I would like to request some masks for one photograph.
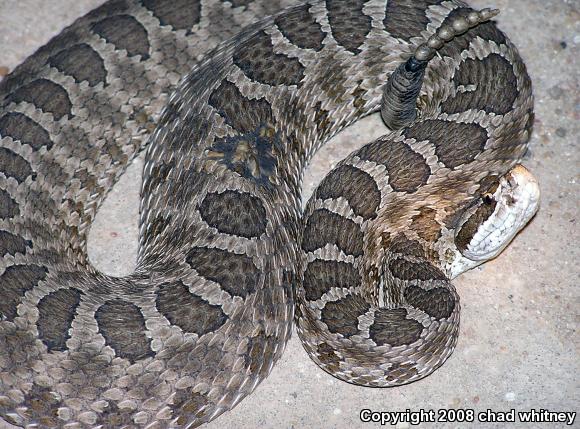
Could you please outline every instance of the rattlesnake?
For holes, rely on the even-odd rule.
[[[0,416],[15,425],[39,427],[195,427],[232,408],[267,376],[289,339],[293,318],[307,352],[323,369],[346,381],[369,386],[392,386],[419,380],[440,366],[454,350],[459,328],[459,301],[450,279],[498,254],[535,213],[540,195],[534,178],[517,162],[525,152],[533,121],[531,82],[516,49],[491,21],[494,11],[475,12],[457,0],[317,0],[256,21],[295,1],[112,0],[80,19],[30,57],[0,84]],[[86,255],[86,236],[98,206],[133,157],[147,147],[142,190],[139,256],[135,273],[119,279],[93,269]],[[301,220],[300,187],[302,169],[314,151],[340,129],[381,107],[384,120],[394,131],[348,156],[320,183]]]

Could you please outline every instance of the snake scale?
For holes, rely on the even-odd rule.
[[[539,196],[537,182],[518,162],[525,153],[534,118],[531,82],[516,49],[491,20],[496,11],[475,11],[457,0],[326,0],[297,5],[295,1],[209,0],[111,0],[70,25],[0,83],[0,416],[14,425],[45,428],[195,427],[234,407],[268,375],[289,338],[293,322],[308,354],[324,370],[341,379],[365,386],[395,386],[423,378],[441,365],[455,349],[459,325],[459,298],[451,282],[455,276],[497,255],[536,212]],[[142,189],[139,251],[136,272],[120,278],[104,275],[91,266],[86,253],[87,233],[99,205],[128,164],[144,148],[146,152]],[[346,157],[321,183],[302,214],[300,189],[302,170],[315,150],[344,127],[378,109],[392,132]]]

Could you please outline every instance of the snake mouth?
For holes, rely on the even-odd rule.
[[[517,234],[532,218],[536,213],[539,207],[540,193],[538,182],[528,170],[521,165],[517,165],[499,179],[498,185],[493,193],[484,195],[475,210],[458,231],[456,238],[461,235],[468,225],[471,232],[469,241],[464,238],[465,246],[458,246],[461,253],[464,257],[473,261],[482,262],[496,257],[512,240]],[[472,224],[477,221],[477,225]]]

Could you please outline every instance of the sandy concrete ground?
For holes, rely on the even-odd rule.
[[[394,389],[372,389],[353,386],[335,379],[321,370],[308,358],[296,335],[292,338],[282,359],[255,393],[230,412],[207,426],[217,428],[350,428],[380,426],[374,423],[362,423],[359,416],[362,409],[385,411],[433,409],[517,410],[580,411],[579,294],[579,200],[580,165],[578,145],[580,111],[578,63],[580,42],[580,0],[472,0],[474,7],[494,6],[503,11],[497,20],[520,49],[533,80],[536,98],[536,120],[530,153],[525,162],[539,180],[543,193],[541,210],[533,221],[499,258],[459,278],[456,282],[462,301],[462,323],[460,340],[454,354],[443,367],[424,380]],[[75,18],[101,2],[97,0],[0,0],[0,66],[10,70]],[[135,259],[137,244],[138,194],[142,159],[137,159],[114,189],[98,214],[89,243],[90,257],[98,268],[110,274],[129,273]],[[375,114],[346,130],[318,153],[307,173],[304,186],[305,199],[333,165],[352,150],[382,133],[380,121]],[[423,424],[419,427],[482,427],[480,423]],[[495,423],[484,427],[523,427],[520,423]],[[525,427],[565,427],[560,425],[529,424]]]

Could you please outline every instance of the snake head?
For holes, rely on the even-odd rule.
[[[536,213],[539,207],[540,191],[537,181],[529,171],[521,165],[517,165],[504,175],[495,177],[487,187],[487,191],[482,193],[477,199],[462,215],[455,230],[455,244],[460,254],[450,268],[452,277],[458,274],[497,256],[511,241]]]

